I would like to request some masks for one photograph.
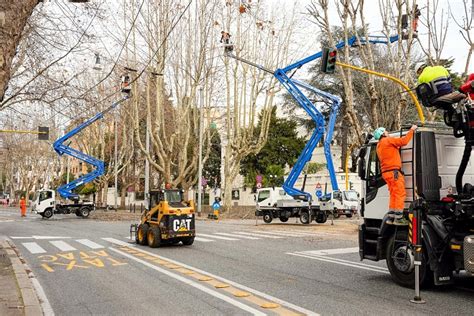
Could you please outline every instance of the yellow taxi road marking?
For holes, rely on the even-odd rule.
[[[78,254],[73,252],[65,253],[59,253],[55,255],[41,255],[37,257],[41,262],[41,267],[48,272],[55,272],[55,266],[63,267],[63,270],[68,271],[80,269],[97,268],[103,268],[107,266],[119,266],[126,265],[129,263],[122,262],[114,258],[110,257],[106,251],[103,250],[99,251],[94,251],[84,252],[82,251]]]
[[[220,283],[213,286],[216,288],[226,288],[230,286],[230,285],[222,283]]]
[[[200,277],[198,279],[199,281],[203,281],[204,282],[213,280],[212,278],[205,276]]]
[[[236,307],[255,315],[266,315],[266,314],[258,310],[244,304],[234,299],[216,291],[205,286],[201,284],[186,278],[180,275],[170,271],[157,266],[150,263],[118,249],[113,248],[109,248],[110,250],[122,255],[123,256],[142,264],[152,269],[184,283],[217,298],[218,298]]]
[[[231,293],[233,294],[233,295],[237,297],[246,297],[250,296],[250,293],[241,291],[236,291]]]
[[[123,241],[112,238],[102,238],[105,240],[122,247],[121,249],[130,249],[129,251],[146,253],[159,259],[179,265],[187,269],[194,271],[195,273],[189,276],[195,278],[207,276],[220,282],[230,284],[232,287],[222,289],[233,296],[237,289],[248,292],[268,301],[279,304],[283,307],[289,308],[303,314],[314,316],[319,316],[319,314],[304,308],[283,300],[238,283],[216,275],[191,266],[175,260],[161,256],[151,252],[141,249],[141,246],[132,245]],[[113,248],[109,248],[110,250],[117,251]],[[282,310],[282,314],[286,314],[285,311]],[[272,312],[276,312],[276,310],[272,310]],[[251,295],[250,298],[255,297]],[[138,260],[142,260],[137,258],[136,258]]]

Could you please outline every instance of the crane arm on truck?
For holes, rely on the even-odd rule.
[[[311,201],[311,194],[293,187],[307,162],[311,159],[312,153],[323,136],[325,132],[324,151],[333,191],[339,190],[330,149],[337,113],[341,103],[341,99],[336,96],[318,89],[304,82],[292,79],[292,75],[288,76],[288,72],[295,71],[304,65],[324,56],[322,51],[280,69],[273,71],[261,65],[252,62],[232,54],[232,51],[226,50],[226,55],[237,60],[248,64],[275,76],[297,102],[308,114],[316,122],[316,128],[288,176],[283,186],[284,190],[290,195],[294,197],[305,196],[308,201]],[[399,40],[399,35],[395,35],[388,38],[384,36],[376,36],[362,37],[352,36],[347,42],[343,41],[334,46],[336,49],[340,49],[347,45],[354,47],[367,44],[388,44]],[[318,109],[300,89],[301,88],[308,90],[320,96],[328,99],[332,104],[331,111],[327,125],[324,117]]]
[[[98,120],[103,118],[105,114],[106,114],[115,108],[121,103],[128,99],[129,95],[127,94],[120,100],[113,103],[113,104],[103,111],[98,113],[61,137],[56,140],[53,145],[54,150],[61,156],[64,154],[68,155],[83,161],[95,167],[93,171],[78,178],[64,185],[60,186],[57,190],[61,197],[72,200],[78,200],[80,196],[72,191],[84,184],[91,182],[105,173],[105,165],[104,161],[95,158],[68,146],[63,143],[68,140]]]

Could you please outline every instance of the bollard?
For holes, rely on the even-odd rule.
[[[415,276],[415,296],[410,302],[417,304],[423,304],[427,302],[421,298],[420,287],[420,269],[422,257],[422,228],[421,211],[421,207],[414,206],[413,210],[412,223],[412,244],[414,248],[415,253],[414,254]]]

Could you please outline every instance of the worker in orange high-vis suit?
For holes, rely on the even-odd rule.
[[[20,203],[21,217],[26,217],[26,202],[25,197],[22,196],[20,200]]]
[[[389,211],[388,211],[386,223],[392,225],[407,225],[408,221],[403,216],[404,204],[406,195],[405,186],[405,181],[401,167],[400,148],[408,144],[412,138],[417,127],[416,125],[412,125],[408,133],[403,137],[390,137],[385,128],[380,127],[374,131],[374,138],[379,141],[377,147],[377,155],[379,159],[382,175],[382,177],[387,184],[390,195]]]

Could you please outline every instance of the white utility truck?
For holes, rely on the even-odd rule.
[[[59,203],[56,199],[56,192],[53,190],[42,190],[37,192],[36,192],[32,207],[32,211],[40,215],[44,218],[49,218],[55,214],[75,214],[80,217],[84,218],[88,217],[91,211],[95,210],[95,206],[93,202],[84,201],[67,204],[63,204]]]
[[[345,215],[346,217],[350,218],[354,215],[359,211],[360,205],[359,197],[357,192],[353,190],[349,190],[345,191],[334,191],[327,194],[320,199],[320,204],[322,201],[330,203],[330,211],[335,218],[339,218],[341,215]]]
[[[271,223],[274,218],[279,218],[281,222],[287,222],[290,217],[299,217],[301,222],[304,224],[309,224],[313,219],[318,223],[325,223],[327,219],[326,211],[330,210],[330,203],[324,202],[319,202],[315,205],[310,204],[309,201],[294,199],[292,196],[288,195],[282,187],[269,187],[267,188],[262,188],[257,190],[256,199],[256,216],[262,216],[265,223]]]

